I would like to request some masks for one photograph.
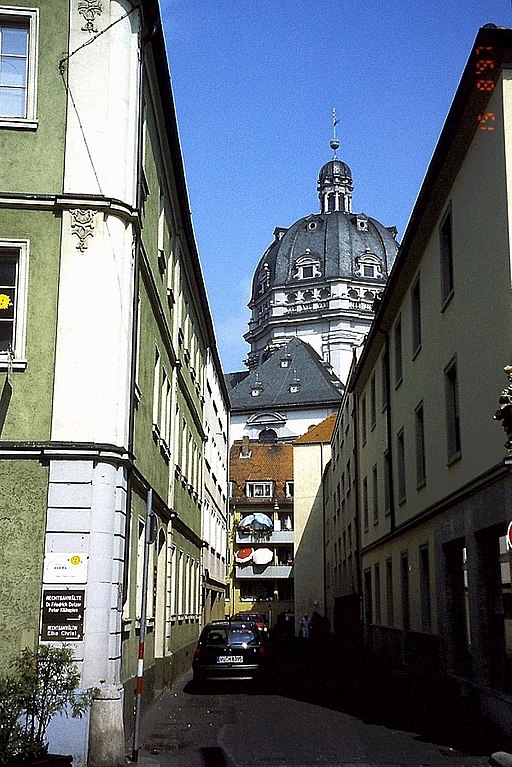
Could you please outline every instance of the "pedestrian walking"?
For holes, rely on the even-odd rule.
[[[299,636],[305,639],[309,639],[310,633],[310,622],[307,614],[304,614],[300,621],[299,630]]]

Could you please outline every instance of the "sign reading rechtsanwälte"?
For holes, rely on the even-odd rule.
[[[85,589],[63,590],[53,590],[43,590],[42,631],[42,641],[78,641],[83,639],[84,598],[85,594]]]

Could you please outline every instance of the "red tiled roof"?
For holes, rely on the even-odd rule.
[[[293,445],[308,444],[327,443],[331,441],[337,417],[337,413],[333,413],[321,422],[318,424],[310,428],[307,433],[299,437],[294,441]]]
[[[248,453],[250,457],[242,457],[242,442],[238,441],[233,444],[230,453],[230,481],[235,483],[233,499],[238,500],[245,498],[245,481],[274,481],[279,496],[284,495],[285,481],[293,481],[293,446],[289,443],[280,443],[264,444],[254,441],[248,443]]]

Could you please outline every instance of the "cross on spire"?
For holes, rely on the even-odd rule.
[[[332,108],[332,116],[333,136],[330,142],[330,146],[334,153],[333,155],[333,159],[337,159],[337,155],[336,152],[339,147],[340,143],[336,135],[336,127],[339,121],[336,117],[336,108]]]

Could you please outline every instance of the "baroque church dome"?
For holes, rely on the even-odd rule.
[[[249,307],[253,313],[244,339],[252,345],[246,363],[252,369],[260,364],[275,350],[282,347],[291,336],[298,336],[310,343],[341,379],[345,380],[354,347],[361,344],[372,320],[374,302],[384,287],[398,250],[396,227],[387,227],[365,213],[352,213],[352,173],[349,166],[335,157],[321,167],[317,187],[321,212],[302,217],[288,228],[277,227],[274,232],[274,239],[261,258],[255,270]]]

